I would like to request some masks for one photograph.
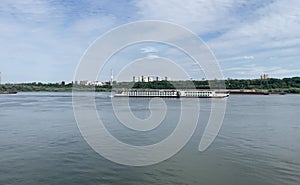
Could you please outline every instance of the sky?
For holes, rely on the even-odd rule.
[[[171,22],[189,29],[205,42],[218,61],[225,78],[257,78],[264,73],[268,73],[270,77],[279,78],[300,76],[300,0],[294,0],[191,0],[187,1],[177,0],[113,0],[87,0],[67,1],[57,0],[2,0],[0,6],[0,70],[2,74],[2,83],[39,82],[49,82],[72,81],[77,67],[87,48],[98,38],[105,33],[121,25],[135,21],[150,20],[158,20]],[[163,57],[172,58],[170,52],[173,48],[155,43],[144,43],[121,51],[116,57],[112,58],[112,64],[102,74],[100,81],[109,79],[110,68],[117,72],[116,60],[124,65],[124,61],[131,61],[143,57]],[[199,79],[204,76],[193,67],[187,66],[184,70],[188,73],[190,78]]]

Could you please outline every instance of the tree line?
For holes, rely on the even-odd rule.
[[[62,83],[46,83],[48,84],[37,82],[30,83],[8,84],[4,84],[0,85],[0,91],[60,91],[72,91],[72,88],[80,89],[85,90],[88,88],[98,91],[110,91],[113,89],[131,88],[142,89],[208,89],[211,87],[215,87],[219,85],[221,87],[226,87],[226,89],[253,89],[273,91],[281,91],[291,93],[300,93],[300,77],[294,77],[290,78],[277,79],[275,78],[263,79],[230,79],[219,81],[221,80],[214,80],[206,81],[208,80],[178,81],[164,81],[142,82],[118,82],[117,84],[115,81],[112,87],[108,82],[101,86],[88,86],[70,83],[60,82]]]

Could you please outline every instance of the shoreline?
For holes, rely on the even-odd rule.
[[[223,90],[215,90],[218,91],[226,91],[230,93],[230,95],[279,95],[296,94],[300,94],[299,92],[292,93],[290,92],[286,92],[285,88],[281,91],[277,91],[265,90],[263,91],[259,89],[260,90],[246,89],[225,89]],[[8,91],[0,91],[0,95],[3,94],[1,95],[7,94],[5,95],[13,94],[11,95],[16,94],[24,92],[26,93],[31,92],[73,92],[73,89],[71,88],[69,89],[55,89],[47,90],[43,89],[39,90],[32,90]],[[105,89],[97,90],[89,88],[79,88],[81,89],[77,89],[76,92],[116,92],[120,90],[121,89],[112,89],[114,90],[109,89]],[[173,89],[135,89],[138,90],[175,90]],[[211,89],[189,89],[192,90],[213,90]]]

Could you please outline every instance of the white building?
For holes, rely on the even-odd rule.
[[[103,86],[105,83],[104,82],[96,81],[82,80],[84,81],[80,81],[79,83],[80,85],[84,85],[89,86],[90,85],[99,86]]]
[[[148,78],[148,82],[153,82],[153,80],[154,82],[153,77],[149,76]]]
[[[165,79],[165,81],[170,81],[172,79],[170,77],[166,76]]]
[[[142,82],[148,82],[148,76],[142,76]]]
[[[96,81],[95,81],[91,83],[91,85],[98,86],[103,86],[104,84],[104,82]]]
[[[137,76],[133,76],[133,82],[139,82],[140,80],[141,79]]]
[[[269,78],[269,75],[267,74],[263,74],[259,77],[263,80],[265,80]]]
[[[82,85],[87,85],[89,81],[87,80],[82,80],[84,81],[80,81],[79,84]]]
[[[158,81],[162,81],[163,79],[162,77],[158,76],[147,76],[141,75],[143,76],[133,76],[133,82],[149,82]],[[170,77],[166,76],[164,79],[164,80],[169,81],[171,80]]]

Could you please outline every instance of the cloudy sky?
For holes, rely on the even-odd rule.
[[[272,77],[280,78],[300,75],[300,0],[191,0],[187,1],[177,0],[134,0],[130,1],[118,0],[113,1],[107,0],[81,0],[73,1],[51,0],[2,0],[0,6],[0,70],[2,74],[2,82],[26,82],[39,81],[43,82],[72,81],[77,66],[86,49],[98,38],[103,34],[116,27],[133,21],[148,20],[158,20],[167,21],[178,24],[187,28],[198,35],[208,46],[218,60],[225,78],[258,78],[260,74],[267,73]],[[132,56],[131,60],[139,57],[146,56],[154,58],[162,56],[167,57],[168,50],[163,46],[155,44],[144,44],[128,49],[128,53],[120,53],[119,60],[126,56]],[[186,68],[191,71],[191,78],[200,78],[193,72],[193,68]],[[109,78],[109,70],[103,74]]]

